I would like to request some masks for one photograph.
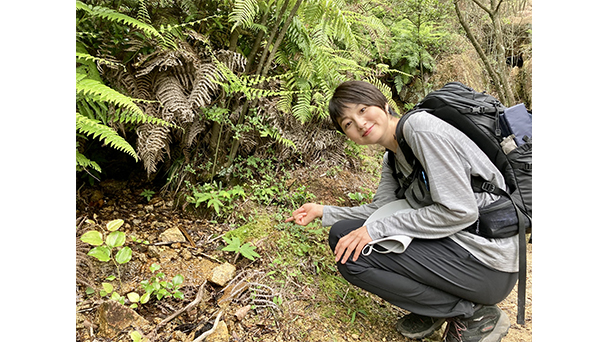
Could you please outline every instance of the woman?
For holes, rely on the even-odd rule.
[[[370,222],[364,223],[377,209],[398,199],[394,192],[400,185],[393,175],[385,153],[380,184],[372,203],[356,207],[340,207],[307,203],[295,211],[287,220],[304,226],[320,217],[324,226],[331,226],[329,241],[341,274],[351,283],[377,295],[391,303],[411,312],[397,322],[397,329],[406,337],[420,339],[430,335],[447,320],[449,324],[445,332],[445,341],[500,341],[506,334],[510,326],[508,316],[495,305],[510,293],[517,279],[517,236],[501,239],[487,239],[465,230],[478,220],[478,209],[498,200],[498,196],[487,193],[473,193],[470,183],[471,176],[479,176],[505,190],[504,178],[483,152],[459,130],[426,112],[411,114],[403,126],[403,136],[425,171],[433,204],[418,208],[415,201],[401,200],[411,208]],[[397,171],[409,176],[412,169],[399,148],[395,133],[398,121],[383,94],[373,85],[360,81],[348,81],[337,88],[329,104],[330,114],[336,128],[357,144],[363,145],[378,144],[395,153]],[[361,253],[365,246],[374,240],[395,235],[406,235],[414,239],[403,253]]]

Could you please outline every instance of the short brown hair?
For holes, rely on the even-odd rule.
[[[344,115],[344,110],[348,104],[361,104],[369,106],[376,106],[384,109],[388,101],[382,92],[376,87],[368,82],[360,81],[347,81],[340,84],[335,90],[328,107],[331,119],[336,129],[341,132],[344,133],[342,128],[338,122],[338,119]]]

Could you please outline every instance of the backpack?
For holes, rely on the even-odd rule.
[[[451,82],[438,90],[431,92],[401,118],[397,126],[396,135],[399,146],[413,170],[410,175],[406,177],[396,171],[394,153],[389,151],[388,158],[394,178],[405,184],[395,191],[398,197],[412,199],[422,205],[430,204],[431,200],[426,175],[420,163],[403,137],[403,124],[414,113],[425,111],[442,119],[467,135],[489,158],[502,174],[508,187],[508,192],[500,189],[480,178],[473,178],[471,184],[474,192],[485,191],[505,197],[509,200],[514,224],[511,230],[498,237],[511,236],[519,233],[519,263],[518,310],[517,323],[523,326],[525,319],[526,262],[526,246],[525,233],[531,231],[532,203],[532,156],[531,115],[522,104],[507,108],[495,98],[487,94],[478,92],[458,82]]]

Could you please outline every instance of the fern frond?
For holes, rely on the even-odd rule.
[[[311,93],[309,89],[308,91],[304,91],[298,94],[297,104],[292,107],[294,117],[301,123],[307,122],[312,118],[311,103]]]
[[[159,125],[165,125],[175,127],[174,125],[157,118],[151,116],[145,115],[141,109],[136,105],[132,98],[126,96],[96,80],[84,78],[76,82],[76,92],[85,96],[88,96],[96,100],[101,101],[108,102],[113,104],[128,111],[130,113],[124,113],[126,119],[127,117],[129,122],[137,123],[150,122]]]
[[[178,119],[183,122],[192,122],[194,117],[194,113],[188,104],[188,100],[185,95],[183,87],[175,76],[168,74],[164,74],[158,79],[156,87],[156,96],[160,101],[166,111],[167,110],[178,115]]]
[[[257,0],[236,0],[235,2],[233,11],[229,15],[229,22],[234,22],[231,31],[235,31],[236,27],[241,26],[244,28],[249,28],[253,25],[256,14],[257,16],[258,9]]]
[[[170,128],[163,126],[159,126],[146,123],[137,128],[137,147],[138,151],[148,175],[156,172],[157,163],[163,160],[164,153],[169,153],[169,143],[171,142],[170,135]]]
[[[396,103],[392,98],[392,92],[390,88],[390,87],[383,83],[379,80],[371,77],[364,80],[372,84],[378,88],[385,96],[387,99],[389,104],[397,114],[400,114],[399,108]]]
[[[137,162],[138,160],[137,154],[131,145],[114,130],[96,120],[88,118],[77,112],[76,115],[76,130],[82,133],[93,137],[116,149],[132,156]]]
[[[77,172],[79,167],[84,169],[91,168],[97,171],[98,172],[102,172],[100,167],[96,162],[92,161],[82,154],[76,150],[76,162]]]
[[[89,62],[93,62],[101,64],[103,64],[111,66],[119,66],[126,70],[126,66],[121,63],[110,61],[107,59],[95,57],[91,55],[86,53],[76,52],[76,60],[81,63],[86,61]]]
[[[217,78],[218,71],[214,64],[208,63],[196,70],[196,76],[193,88],[188,98],[188,102],[192,108],[200,108],[212,102],[212,95],[219,88],[218,84],[214,82]]]
[[[148,12],[146,5],[147,0],[139,0],[137,15],[137,19],[142,22],[149,24],[151,23],[151,19]]]
[[[141,21],[121,13],[119,13],[111,9],[99,6],[93,7],[89,5],[85,4],[80,1],[76,1],[76,8],[87,12],[91,15],[95,16],[100,17],[109,21],[124,24],[140,30],[150,35],[160,39],[163,42],[165,42],[163,35],[157,31],[154,27]]]

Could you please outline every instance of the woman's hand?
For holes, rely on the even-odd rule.
[[[292,213],[292,216],[286,219],[285,222],[293,221],[295,223],[299,225],[306,226],[315,219],[323,216],[323,205],[312,203],[306,203]]]
[[[353,261],[357,260],[361,252],[367,243],[371,242],[372,240],[367,231],[366,226],[363,226],[355,230],[354,230],[347,235],[341,238],[338,242],[334,251],[336,256],[335,261],[336,263],[341,259],[342,264],[346,263],[350,255],[354,252],[353,257]]]

